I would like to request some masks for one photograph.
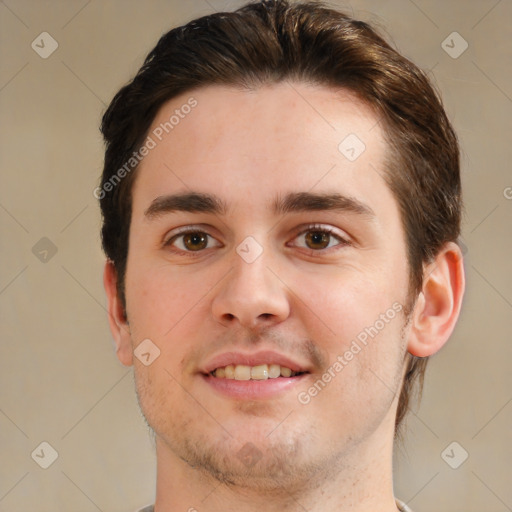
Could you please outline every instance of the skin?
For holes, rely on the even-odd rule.
[[[349,92],[298,83],[282,83],[249,91],[220,86],[204,87],[171,100],[160,109],[150,131],[166,120],[193,95],[198,105],[142,160],[134,186],[126,285],[126,319],[117,294],[115,267],[107,261],[104,276],[112,331],[121,363],[133,365],[140,408],[156,435],[157,465],[156,512],[194,509],[213,511],[396,511],[392,485],[392,452],[395,415],[407,352],[423,357],[437,352],[450,336],[458,317],[464,289],[462,256],[456,244],[448,243],[425,270],[426,278],[408,319],[402,310],[305,405],[297,398],[314,384],[361,333],[395,305],[406,306],[408,287],[406,245],[397,203],[382,177],[387,148],[376,115]],[[261,349],[275,350],[299,362],[310,371],[297,385],[271,398],[249,400],[228,397],[209,387],[199,370],[214,356],[229,351],[255,352]],[[341,210],[273,213],[272,201],[291,192],[338,193],[358,200],[374,212],[372,216]],[[217,195],[228,206],[225,213],[169,211],[150,219],[145,213],[157,197],[190,191]],[[352,163],[337,148],[347,134],[356,134],[365,144],[366,150]],[[185,225],[207,234],[208,245],[194,252],[176,232]],[[148,367],[133,356],[133,350],[148,337],[161,353]],[[264,251],[250,264],[235,250],[250,235]],[[303,234],[320,229],[333,229],[326,248],[320,248]],[[248,467],[237,455],[243,447],[260,460]]]

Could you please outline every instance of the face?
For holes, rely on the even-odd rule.
[[[143,341],[153,363],[146,365],[134,357],[136,385],[141,409],[156,434],[158,448],[224,481],[270,487],[310,479],[312,474],[327,474],[365,450],[392,437],[396,404],[406,350],[405,305],[408,288],[406,249],[397,203],[382,177],[387,148],[377,119],[371,110],[350,94],[318,86],[284,83],[247,92],[214,85],[174,98],[160,110],[149,133],[156,143],[139,167],[134,187],[126,281],[126,306],[129,331],[121,340],[120,359],[127,364],[132,363],[132,351]],[[161,127],[178,110],[181,114],[167,134]],[[192,98],[197,102],[192,109],[182,107]]]

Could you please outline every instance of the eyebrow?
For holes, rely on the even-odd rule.
[[[283,197],[277,197],[273,204],[273,211],[277,214],[283,214],[293,212],[322,211],[336,211],[353,213],[371,218],[376,216],[371,207],[354,198],[337,193],[323,193],[297,192],[288,194]]]
[[[161,216],[167,213],[178,211],[189,212],[193,213],[198,212],[225,215],[227,211],[227,207],[226,203],[216,196],[212,194],[192,192],[181,193],[170,195],[160,196],[153,200],[151,204],[144,212],[144,216],[149,219],[153,219]]]
[[[337,193],[292,192],[282,196],[278,195],[272,203],[272,210],[275,215],[313,211],[336,211],[353,213],[374,219],[375,214],[371,207],[354,198]],[[177,211],[195,213],[206,213],[218,215],[225,215],[228,210],[228,206],[225,201],[213,194],[194,192],[188,192],[156,197],[144,212],[144,216],[150,220],[157,218],[168,213]]]

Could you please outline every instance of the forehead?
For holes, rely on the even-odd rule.
[[[228,200],[246,197],[246,207],[268,191],[335,191],[354,195],[375,191],[375,200],[390,199],[382,174],[386,145],[376,116],[369,107],[351,93],[326,87],[293,82],[284,82],[251,90],[222,86],[208,86],[185,93],[164,104],[157,114],[148,133],[152,147],[139,166],[134,192],[134,208],[138,199],[146,203],[164,193],[189,190],[212,191]]]

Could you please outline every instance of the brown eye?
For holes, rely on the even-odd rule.
[[[324,231],[309,231],[305,236],[305,241],[307,245],[310,249],[324,249],[329,246],[330,241],[331,237],[331,234]]]
[[[186,249],[192,251],[196,251],[201,250],[206,248],[208,244],[208,234],[199,232],[195,232],[193,233],[188,233],[183,235],[183,244]]]
[[[295,239],[295,243],[291,244],[292,246],[302,248],[310,251],[310,254],[316,253],[320,256],[330,254],[339,249],[341,249],[351,244],[350,243],[349,239],[334,231],[330,226],[316,225],[311,225],[298,234]]]
[[[193,230],[189,230],[177,234],[171,237],[164,245],[169,248],[174,252],[182,254],[189,254],[198,253],[204,250],[222,246],[223,245],[212,236],[205,232]]]

